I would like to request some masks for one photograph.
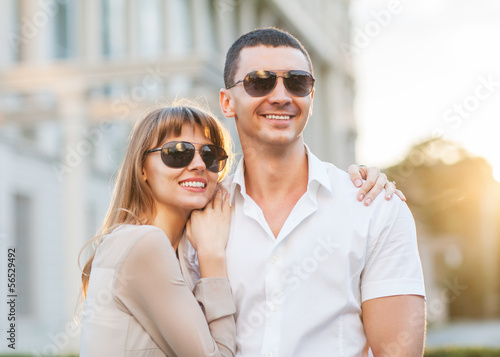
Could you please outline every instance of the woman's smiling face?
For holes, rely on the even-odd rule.
[[[205,144],[214,144],[204,134],[204,130],[200,127],[196,125],[184,124],[180,135],[176,136],[170,135],[162,141],[161,146],[170,141],[184,141],[193,143],[197,150],[193,159],[187,166],[180,168],[172,168],[165,165],[162,160],[160,151],[149,153],[147,156],[143,166],[143,177],[150,187],[153,193],[157,209],[161,208],[176,211],[185,209],[187,214],[194,209],[201,209],[209,202],[213,195],[217,182],[219,174],[208,170],[200,155],[198,150]]]

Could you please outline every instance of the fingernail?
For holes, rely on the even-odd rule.
[[[385,196],[386,200],[390,200],[391,198],[391,196],[389,195],[387,195]]]
[[[362,180],[360,179],[356,179],[355,181],[355,185],[356,187],[360,187],[362,184]]]
[[[370,198],[369,198],[365,200],[365,205],[368,206],[372,203],[372,199]]]
[[[364,197],[363,193],[362,195],[361,193],[358,198],[359,201],[362,201]]]

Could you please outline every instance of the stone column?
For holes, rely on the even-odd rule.
[[[126,35],[127,37],[125,41],[127,45],[127,49],[129,57],[136,57],[139,53],[138,43],[139,39],[138,37],[139,29],[139,18],[140,14],[139,3],[135,0],[128,0],[126,3],[126,9],[127,15],[125,20],[126,26]]]
[[[213,50],[215,46],[213,34],[213,26],[210,5],[208,0],[191,0],[192,4],[191,8],[193,21],[192,21],[194,40],[194,48],[197,53],[209,55]]]
[[[158,3],[160,4],[159,5],[158,10],[161,15],[159,19],[159,22],[160,26],[159,30],[161,33],[160,40],[161,38],[160,46],[159,50],[162,55],[166,53],[167,52],[168,44],[168,36],[167,36],[169,24],[168,23],[168,14],[167,10],[168,8],[167,4],[168,0],[163,0]]]
[[[267,8],[262,11],[258,20],[258,26],[261,27],[270,27],[276,25],[276,20],[277,20],[276,16],[271,8],[267,4]]]
[[[109,57],[114,58],[123,58],[127,53],[127,33],[126,24],[127,18],[126,14],[127,8],[123,0],[108,0],[107,4],[109,5],[106,21],[109,26],[108,28],[109,42],[106,44],[109,45]]]
[[[240,16],[240,12],[237,12],[235,1],[219,0],[214,2],[215,12],[214,23],[216,30],[216,35],[220,46],[219,51],[223,57],[224,57],[231,44],[240,35],[236,27],[236,18]],[[240,2],[240,7],[248,7],[248,3],[253,3],[253,0]],[[248,16],[252,16],[250,13]]]
[[[88,129],[84,86],[76,81],[72,83],[65,83],[65,92],[62,87],[58,93],[59,112],[62,125],[64,138],[60,169],[57,176],[62,185],[64,214],[63,215],[62,240],[64,255],[63,265],[64,269],[62,285],[65,305],[60,307],[65,325],[72,324],[75,308],[78,304],[78,292],[80,288],[81,276],[77,261],[78,255],[85,241],[89,240],[89,229],[86,225],[87,204],[86,199],[88,191],[88,162],[94,148],[92,144],[85,135]],[[72,338],[68,347],[69,351],[78,344],[78,336]],[[82,255],[85,259],[87,255]]]
[[[141,57],[156,58],[160,56],[164,51],[165,35],[166,32],[165,9],[166,4],[164,0],[148,0],[140,2],[133,0],[129,0],[135,4],[133,8],[129,8],[129,28],[133,22],[136,28],[135,33],[129,40],[135,42],[136,54]]]
[[[326,76],[320,79],[325,81],[327,87],[326,91],[327,95],[325,99],[325,113],[327,113],[329,123],[328,146],[324,149],[328,151],[328,160],[332,162],[341,168],[347,168],[348,165],[354,162],[354,137],[355,133],[352,123],[352,97],[347,93],[348,89],[344,73],[336,70],[335,68],[329,67]]]
[[[81,42],[83,43],[83,57],[87,60],[93,60],[102,58],[103,44],[102,11],[102,5],[100,0],[87,0],[81,4],[83,16],[82,27],[80,35]]]
[[[322,66],[317,64],[314,68],[315,70],[314,77],[322,79],[315,82],[315,89],[313,109],[313,115],[311,116],[304,132],[304,140],[314,154],[318,156],[322,160],[331,161],[333,148],[330,149],[330,154],[327,153],[326,144],[324,144],[333,141],[328,139],[330,134],[330,119],[331,113],[328,112],[329,107],[327,103],[327,99],[334,95],[328,89],[326,78],[327,76]]]
[[[0,48],[4,49],[0,53],[0,68],[13,62],[17,56],[19,49],[20,42],[22,39],[20,35],[15,28],[18,20],[15,17],[14,1],[10,0],[0,0],[0,17],[0,33],[3,34],[0,38]]]
[[[193,30],[190,25],[190,14],[187,0],[166,0],[167,30],[166,38],[167,42],[167,56],[170,58],[181,58],[188,55],[193,46]],[[191,92],[192,82],[182,73],[171,75],[168,79],[166,91],[169,98],[186,96]]]
[[[166,4],[165,8],[166,16],[164,20],[167,24],[166,31],[166,47],[168,55],[174,55],[185,54],[191,46],[192,42],[192,30],[190,26],[187,4],[186,0],[166,0]]]
[[[239,11],[239,17],[240,27],[239,29],[240,33],[237,37],[241,34],[248,32],[258,27],[257,12],[257,5],[255,0],[247,0],[238,2],[240,6]]]
[[[36,63],[48,61],[53,55],[53,41],[51,37],[55,21],[55,17],[58,10],[57,2],[41,2],[37,0],[26,0],[20,3],[21,31],[20,35],[23,40],[21,43],[21,56],[23,61]]]

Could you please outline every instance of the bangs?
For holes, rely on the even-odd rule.
[[[212,116],[196,108],[184,106],[179,106],[175,107],[168,107],[161,109],[153,126],[156,132],[156,142],[155,147],[159,146],[167,136],[180,136],[184,125],[186,124],[199,127],[203,130],[204,136],[214,144],[225,148],[224,134],[220,125]]]

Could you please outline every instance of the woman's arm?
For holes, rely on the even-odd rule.
[[[133,247],[119,270],[116,288],[118,302],[134,316],[165,354],[183,356],[235,356],[235,327],[233,315],[235,311],[228,280],[224,277],[200,279],[194,290],[195,298],[184,282],[175,253],[167,237],[160,230],[154,230],[142,237]]]

